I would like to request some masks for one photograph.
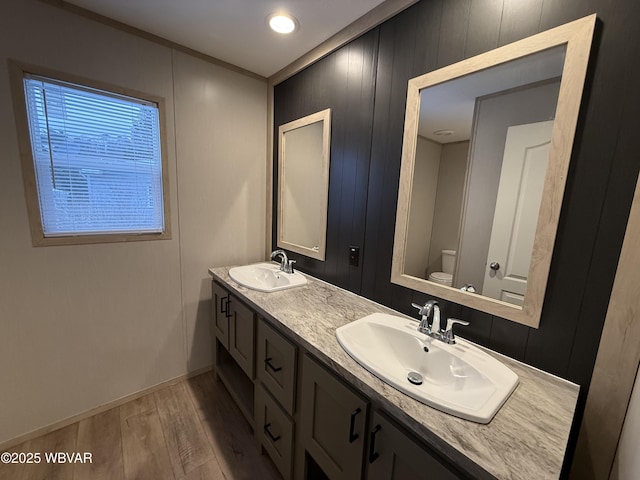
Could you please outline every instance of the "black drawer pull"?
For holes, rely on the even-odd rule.
[[[353,443],[353,442],[360,437],[357,433],[354,433],[355,423],[356,416],[361,412],[361,410],[358,406],[351,414],[350,418],[349,439],[349,443]]]
[[[376,435],[381,429],[381,427],[378,423],[373,429],[370,434],[369,460],[369,463],[373,463],[375,460],[379,458],[379,454],[375,451],[375,443]]]
[[[228,304],[227,302],[229,297],[228,295],[224,297],[221,297],[220,300],[220,313],[224,313],[226,316]]]
[[[227,318],[231,318],[232,317],[232,313],[230,309],[230,305],[231,299],[230,295],[226,297],[226,307],[224,311],[225,315]]]
[[[264,360],[264,361],[267,367],[271,369],[273,372],[277,372],[283,369],[281,368],[283,367],[274,367],[271,362],[272,361],[272,357],[269,357]]]
[[[264,431],[268,436],[271,440],[271,441],[275,443],[277,441],[281,438],[280,435],[276,436],[275,436],[270,432],[269,428],[271,425],[272,424],[268,423],[264,425]]]

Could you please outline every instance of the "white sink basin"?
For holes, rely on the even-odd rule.
[[[417,322],[404,318],[386,314],[376,313],[338,328],[336,334],[338,341],[348,354],[369,371],[397,389],[415,399],[437,409],[461,418],[484,424],[489,423],[518,384],[518,376],[500,362],[469,342],[456,337],[456,344],[452,345],[431,338],[417,331]],[[423,381],[419,385],[409,382],[408,375],[413,372],[414,381]]]
[[[306,278],[298,272],[290,274],[281,271],[278,264],[268,262],[230,268],[229,276],[239,284],[251,289],[264,292],[272,292],[300,286],[307,283]]]

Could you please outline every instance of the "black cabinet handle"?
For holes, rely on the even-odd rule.
[[[268,423],[264,425],[264,432],[268,435],[272,442],[274,442],[278,441],[281,437],[278,435],[279,436],[275,436],[270,432],[269,428],[271,425],[272,424]]]
[[[360,437],[357,433],[354,433],[355,423],[356,416],[361,412],[361,410],[358,406],[351,414],[350,418],[349,439],[349,443],[353,443],[353,442]]]
[[[379,458],[379,454],[375,451],[375,443],[376,435],[381,429],[381,427],[378,423],[372,430],[370,434],[369,458],[369,463],[373,463],[375,460]]]
[[[230,305],[231,299],[230,295],[226,297],[226,307],[224,312],[227,319],[232,317],[232,314],[230,310]]]
[[[267,367],[271,369],[273,372],[277,372],[283,369],[281,368],[283,367],[274,367],[271,362],[272,361],[272,357],[268,357],[270,358],[266,358],[264,361]]]
[[[220,313],[224,313],[225,315],[226,316],[228,304],[227,302],[229,297],[228,295],[224,297],[221,297],[220,300]]]

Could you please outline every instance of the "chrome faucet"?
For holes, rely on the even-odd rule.
[[[276,250],[271,253],[270,259],[274,261],[277,256],[281,256],[280,266],[280,270],[286,273],[290,274],[294,273],[293,264],[297,262],[294,260],[289,260],[285,251],[283,250]]]
[[[446,328],[443,330],[440,325],[440,309],[436,300],[429,300],[422,306],[412,303],[413,307],[418,309],[419,313],[422,317],[418,327],[418,331],[428,336],[448,344],[456,344],[453,329],[454,324],[469,325],[469,322],[451,318],[447,320]],[[432,318],[431,324],[429,321],[430,317]]]

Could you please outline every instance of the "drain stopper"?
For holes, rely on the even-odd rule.
[[[409,372],[407,376],[408,381],[413,384],[416,385],[421,385],[423,382],[423,376],[420,374],[416,372]]]

